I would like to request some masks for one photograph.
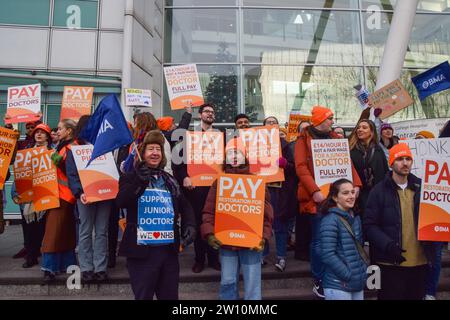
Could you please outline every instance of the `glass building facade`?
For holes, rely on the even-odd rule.
[[[384,0],[277,0],[166,0],[164,12],[164,66],[196,62],[198,68],[205,99],[216,104],[218,108],[217,121],[225,125],[231,125],[236,113],[247,113],[255,124],[269,116],[276,116],[282,123],[286,121],[290,111],[298,110],[307,115],[315,104],[326,105],[334,110],[337,123],[351,126],[359,117],[361,111],[355,97],[355,85],[364,84],[373,92],[396,1]],[[447,60],[450,53],[450,2],[442,0],[421,0],[419,5],[403,70],[401,80],[415,100],[414,105],[394,115],[389,121],[450,116],[449,92],[443,92],[420,102],[409,78],[428,68]],[[168,115],[177,113],[170,111],[166,90],[164,90],[163,113]]]

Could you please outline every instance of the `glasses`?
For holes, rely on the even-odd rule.
[[[36,127],[32,126],[28,126],[27,125],[26,130],[32,130]]]
[[[203,112],[202,113],[215,114],[215,111],[211,110],[203,110]]]

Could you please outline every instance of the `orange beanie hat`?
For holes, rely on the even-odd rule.
[[[157,124],[158,128],[162,131],[169,131],[172,126],[174,121],[173,117],[169,117],[169,116],[167,117],[162,117],[157,120]]]
[[[421,131],[416,134],[416,138],[418,136],[422,136],[427,139],[431,139],[435,138],[434,134],[431,132],[427,131],[423,130],[425,131]]]
[[[321,106],[314,106],[311,113],[312,113],[311,122],[313,126],[318,126],[328,118],[333,115],[334,115],[333,111],[328,108]]]
[[[394,145],[389,151],[389,164],[391,167],[395,160],[401,157],[408,157],[413,158],[411,151],[409,147],[406,143],[401,143]]]

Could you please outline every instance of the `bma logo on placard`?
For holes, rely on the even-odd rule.
[[[445,76],[442,74],[435,77],[429,79],[425,81],[424,81],[422,85],[423,89],[427,89],[431,86],[435,84],[443,81],[446,80]]]

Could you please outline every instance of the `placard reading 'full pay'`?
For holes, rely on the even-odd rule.
[[[164,67],[164,73],[170,101],[171,109],[174,110],[186,108],[186,105],[198,106],[202,105],[204,101],[198,74],[196,64],[189,64],[187,65],[174,66],[168,67]]]
[[[42,117],[38,114],[41,106],[41,86],[38,82],[38,84],[27,85],[23,86],[11,87],[8,88],[7,105],[7,110],[5,118],[5,123],[15,123],[30,122],[39,120]]]
[[[9,168],[10,163],[14,152],[18,137],[19,137],[19,133],[15,131],[0,127],[0,190],[3,190],[4,185]]]
[[[339,179],[344,178],[352,181],[352,175],[351,160],[349,150],[348,139],[321,139],[317,140],[313,139],[311,145],[313,157],[314,171],[314,178],[317,185],[321,190],[322,193],[325,197],[328,193],[331,183]]]
[[[450,241],[450,172],[448,159],[432,159],[426,158],[423,173],[424,179],[422,179],[421,198],[419,212],[418,239],[425,241],[433,241],[446,242]]]
[[[80,145],[78,146],[72,146],[72,152],[80,178],[83,190],[89,202],[95,202],[112,199],[115,199],[118,192],[118,185],[119,175],[111,152],[98,157],[91,162],[87,168],[86,166],[91,158],[93,147],[92,145]]]
[[[33,198],[33,204],[36,211],[43,211],[54,208],[58,208],[60,206],[57,176],[57,171],[56,167],[51,159],[51,156],[54,151],[51,150],[32,156]]]
[[[265,185],[264,178],[252,175],[243,175],[225,174],[219,176],[217,182],[216,212],[215,217],[215,234],[216,238],[226,245],[248,248],[258,247],[262,239],[264,218]]]

